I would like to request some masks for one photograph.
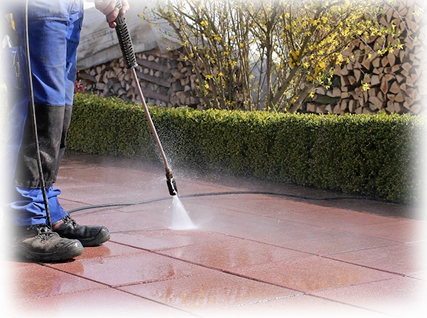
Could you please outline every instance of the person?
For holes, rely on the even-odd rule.
[[[8,133],[6,149],[7,162],[6,171],[10,174],[3,178],[6,186],[3,208],[7,222],[12,225],[12,249],[15,254],[30,261],[43,262],[52,262],[69,260],[81,255],[85,246],[97,246],[109,240],[110,236],[109,230],[103,226],[80,226],[62,207],[57,198],[62,192],[54,186],[61,161],[65,151],[67,133],[70,124],[76,75],[77,50],[84,13],[83,0],[30,0],[27,4],[27,14],[25,15],[25,3],[20,0],[9,7],[3,17],[7,18],[6,36],[3,42],[3,47],[8,49],[6,65],[9,76],[5,81],[9,98]],[[95,0],[95,7],[106,16],[106,20],[111,28],[115,27],[114,21],[119,14],[124,14],[130,9],[127,0],[122,0],[121,11],[116,6],[116,0]],[[26,73],[25,18],[28,22],[28,32],[31,74]],[[32,114],[29,110],[31,96],[28,75],[32,80],[36,125],[34,130],[32,123]],[[38,145],[43,174],[43,183],[39,174],[36,143],[34,136],[36,132],[38,136]],[[45,203],[46,199],[48,203],[48,214]]]

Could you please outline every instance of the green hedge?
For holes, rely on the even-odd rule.
[[[150,112],[167,155],[173,165],[215,170],[278,181],[373,196],[406,203],[427,203],[427,116],[377,115],[347,115],[279,114],[263,112],[224,111],[214,110],[199,111],[187,108],[176,108],[150,107]],[[77,95],[69,143],[71,149],[92,153],[160,159],[142,108],[139,104],[130,104],[117,99],[107,99],[86,95]]]
[[[186,108],[148,107],[168,158],[175,167],[182,166],[221,171],[271,180],[371,196],[406,203],[417,201],[421,184],[419,142],[424,125],[421,117],[401,115],[326,115],[208,110],[202,111]],[[76,94],[74,112],[68,139],[68,149],[94,154],[105,154],[152,160],[161,160],[141,105],[125,102],[117,98],[101,98],[94,95]]]

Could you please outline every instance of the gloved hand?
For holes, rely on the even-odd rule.
[[[122,4],[122,8],[119,13],[119,9],[116,7],[117,1],[115,0],[96,0],[95,3],[95,7],[104,14],[106,15],[106,18],[108,23],[111,28],[115,28],[116,27],[116,23],[114,22],[119,14],[122,15],[126,13],[130,8],[129,4],[128,4],[127,0],[121,0]]]

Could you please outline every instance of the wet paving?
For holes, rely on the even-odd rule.
[[[37,264],[13,261],[3,257],[1,261],[9,280],[3,311],[6,317],[42,316],[65,317],[137,316],[142,317],[333,317],[426,317],[427,265],[425,261],[426,221],[420,218],[416,208],[379,201],[357,198],[335,192],[192,171],[182,168],[174,170],[179,196],[174,198],[169,195],[162,165],[128,159],[76,154],[68,154],[64,160],[56,185],[62,190],[60,201],[78,223],[106,225],[111,233],[111,240],[98,247],[85,248],[84,254],[69,262],[54,264]],[[179,217],[183,207],[195,227],[189,229]]]

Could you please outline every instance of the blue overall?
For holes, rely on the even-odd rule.
[[[37,123],[43,170],[52,222],[56,222],[67,215],[59,203],[57,197],[62,191],[53,187],[65,147],[65,141],[71,117],[76,73],[77,50],[83,18],[83,0],[29,0],[28,15],[29,44]],[[9,99],[8,132],[6,158],[9,173],[6,177],[6,201],[1,205],[6,206],[7,215],[12,223],[17,226],[28,226],[36,224],[46,224],[47,218],[36,161],[31,121],[28,108],[29,103],[28,76],[26,70],[24,43],[24,10],[22,5],[16,5],[11,9],[21,43],[13,43],[9,49],[9,65],[10,75],[7,81]]]

